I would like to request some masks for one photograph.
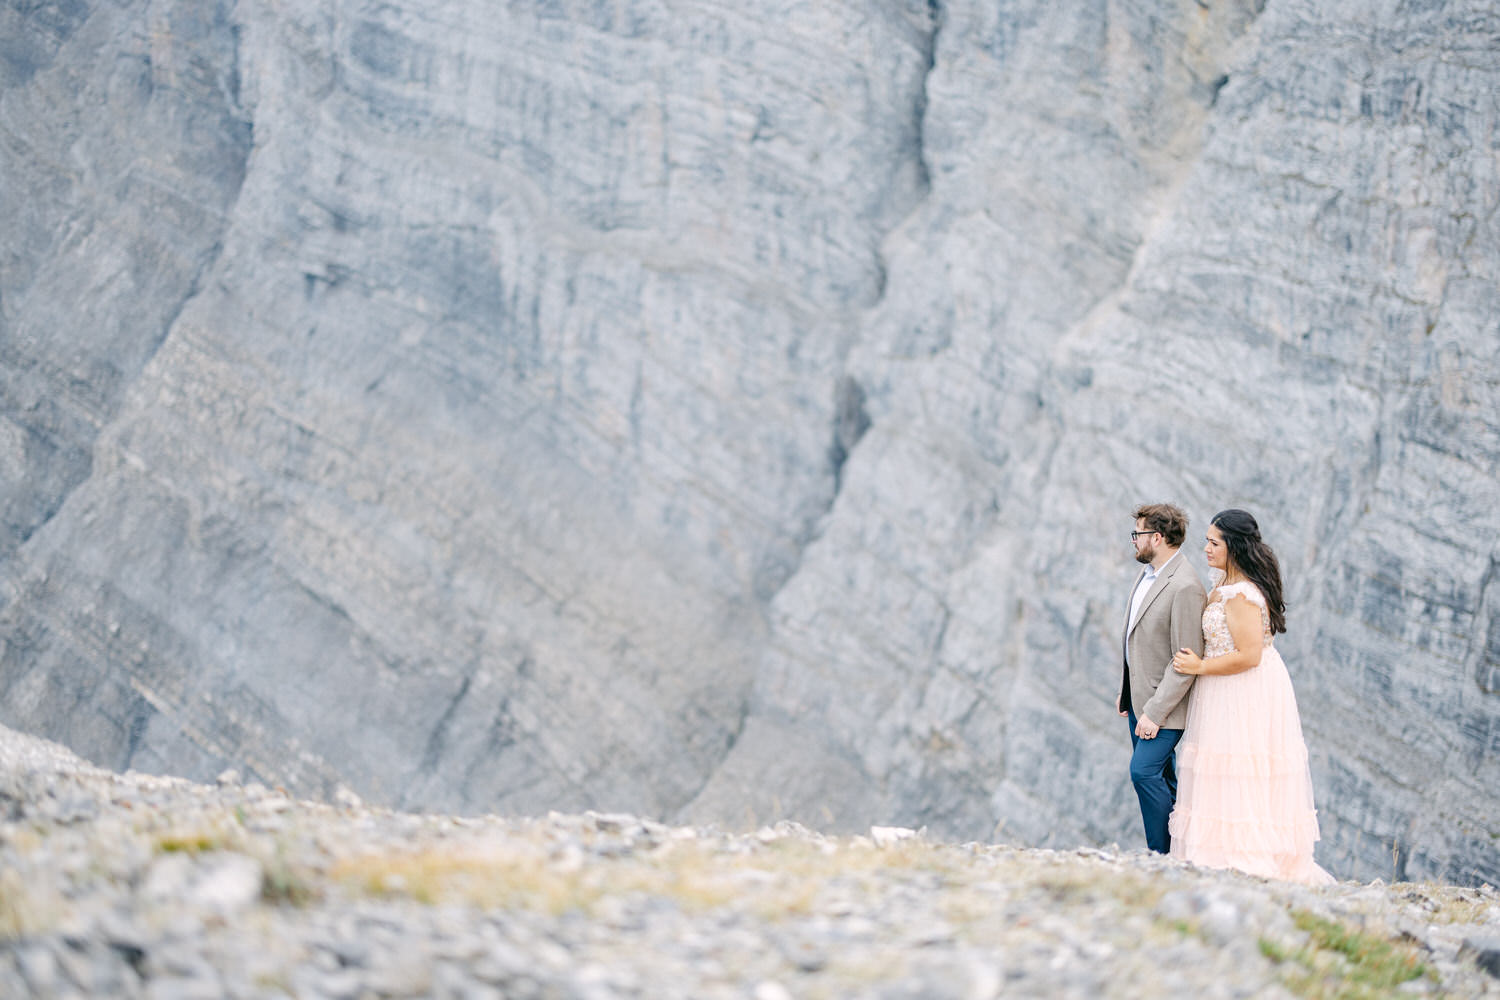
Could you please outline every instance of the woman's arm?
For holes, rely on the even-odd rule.
[[[1231,675],[1253,668],[1259,664],[1262,651],[1262,625],[1259,607],[1241,595],[1233,595],[1225,601],[1226,623],[1235,647],[1231,652],[1205,659],[1188,649],[1182,649],[1173,657],[1173,669],[1180,673],[1198,675]]]

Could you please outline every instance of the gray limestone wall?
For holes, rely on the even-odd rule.
[[[1192,539],[1222,506],[1255,511],[1288,577],[1290,663],[1313,759],[1326,866],[1341,876],[1500,882],[1500,132],[1500,15],[1486,2],[851,1],[823,4],[606,2],[74,0],[0,4],[0,722],[60,740],[102,765],[210,777],[226,766],[310,796],[339,787],[401,808],[522,813],[603,809],[730,826],[791,818],[838,831],[884,823],[1047,846],[1139,840],[1114,697],[1133,505],[1168,498],[1190,510]]]

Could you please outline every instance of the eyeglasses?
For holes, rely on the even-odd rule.
[[[1155,531],[1148,530],[1146,531],[1131,531],[1130,535],[1132,542],[1143,536],[1148,536],[1159,533]]]

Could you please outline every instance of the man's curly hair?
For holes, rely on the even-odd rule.
[[[1133,515],[1136,520],[1144,522],[1146,530],[1160,532],[1168,545],[1174,548],[1180,547],[1185,539],[1188,518],[1180,508],[1170,504],[1157,503],[1138,506]]]

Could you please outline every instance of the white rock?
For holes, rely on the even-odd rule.
[[[221,851],[204,856],[188,896],[195,903],[216,909],[233,911],[245,908],[258,900],[261,896],[264,873],[260,861],[240,853]]]
[[[870,831],[870,838],[877,847],[888,847],[900,842],[913,839],[918,836],[917,831],[908,828],[885,826],[871,826]]]

